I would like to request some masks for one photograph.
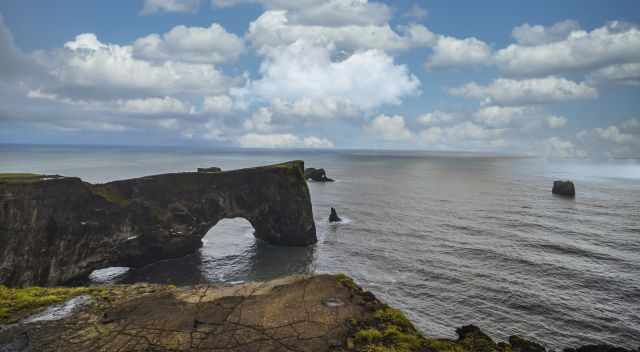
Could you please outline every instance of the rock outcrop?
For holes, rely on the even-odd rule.
[[[122,285],[76,289],[85,303],[70,314],[58,318],[40,314],[13,325],[2,327],[0,318],[0,352],[52,351],[78,352],[91,351],[156,351],[160,352],[193,351],[261,351],[360,352],[365,351],[396,352],[548,352],[544,346],[517,336],[511,336],[508,342],[496,342],[474,325],[469,325],[456,329],[457,339],[429,338],[420,333],[402,312],[383,303],[370,292],[365,291],[344,275],[292,276],[265,282],[246,283],[238,285],[207,285],[191,287],[182,287],[141,284],[126,286]],[[603,345],[564,350],[574,352],[634,352],[626,349]]]
[[[341,220],[342,219],[338,216],[336,210],[332,206],[331,211],[329,218],[329,222],[340,222]]]
[[[221,168],[217,167],[208,167],[206,168],[197,168],[197,172],[221,172],[222,170]]]
[[[569,197],[575,197],[575,187],[572,181],[554,181],[552,192],[554,194]]]
[[[201,238],[221,219],[239,217],[247,219],[255,228],[255,237],[275,245],[302,246],[314,244],[317,240],[308,188],[303,176],[304,165],[301,160],[277,165],[213,173],[179,173],[158,175],[94,185],[73,177],[57,178],[0,179],[0,283],[11,286],[60,284],[69,280],[86,276],[96,269],[113,266],[139,267],[158,260],[186,255],[202,247]]]
[[[318,169],[314,168],[306,168],[304,171],[304,175],[305,179],[310,180],[317,182],[334,182],[334,180],[326,176],[326,172],[323,168]]]

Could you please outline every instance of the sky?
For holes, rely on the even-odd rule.
[[[343,149],[392,149],[490,152],[544,156],[551,158],[640,158],[640,7],[635,0],[460,1],[274,0],[217,0],[63,1],[3,0],[0,4],[0,143],[143,145],[164,145],[217,147]]]

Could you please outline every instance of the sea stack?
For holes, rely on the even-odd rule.
[[[554,181],[552,192],[554,194],[569,197],[575,197],[575,188],[573,183],[574,182],[566,180],[568,181]]]
[[[332,207],[331,209],[331,213],[329,217],[329,222],[340,222],[341,220],[342,219],[338,216],[336,211],[335,208]]]
[[[304,171],[304,178],[308,180],[310,179],[310,180],[318,182],[334,182],[334,180],[327,177],[326,174],[325,170],[321,168],[317,169],[313,168],[306,168]]]

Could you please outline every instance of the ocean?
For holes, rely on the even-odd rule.
[[[198,167],[218,166],[225,170],[302,159],[307,167],[325,168],[335,183],[309,183],[319,242],[308,248],[276,247],[254,240],[251,225],[244,219],[225,219],[208,231],[200,251],[186,257],[160,262],[139,269],[110,268],[93,273],[91,281],[128,283],[142,281],[185,285],[208,282],[237,282],[266,279],[297,273],[344,272],[389,304],[403,310],[427,336],[455,337],[455,327],[474,323],[494,338],[502,339],[517,333],[556,349],[592,343],[608,343],[633,349],[640,345],[640,160],[571,161],[463,153],[347,150],[330,151],[221,149],[217,150],[164,147],[33,146],[4,145],[0,147],[0,172],[31,172],[77,176],[94,183],[168,172],[193,171]],[[572,179],[576,185],[577,197],[571,200],[550,194],[555,179]],[[329,209],[334,206],[344,221],[338,224],[328,224]]]

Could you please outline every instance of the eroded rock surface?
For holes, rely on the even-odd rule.
[[[239,217],[247,219],[254,228],[256,237],[276,245],[304,246],[317,242],[308,187],[303,175],[304,164],[301,160],[276,165],[223,172],[196,172],[165,174],[93,185],[74,177],[54,178],[12,178],[4,181],[0,177],[0,284],[12,286],[60,284],[72,279],[86,276],[96,269],[114,266],[139,267],[158,260],[186,255],[201,247],[201,239],[220,219]]]
[[[327,351],[342,344],[348,331],[347,322],[351,319],[362,319],[368,314],[364,299],[350,288],[339,283],[334,276],[323,275],[313,277],[295,276],[259,283],[250,283],[233,286],[198,286],[189,288],[149,285],[117,286],[96,297],[96,303],[71,317],[56,321],[41,321],[19,325],[0,332],[0,346],[23,346],[13,351],[25,351],[29,348],[39,351],[273,351]]]

